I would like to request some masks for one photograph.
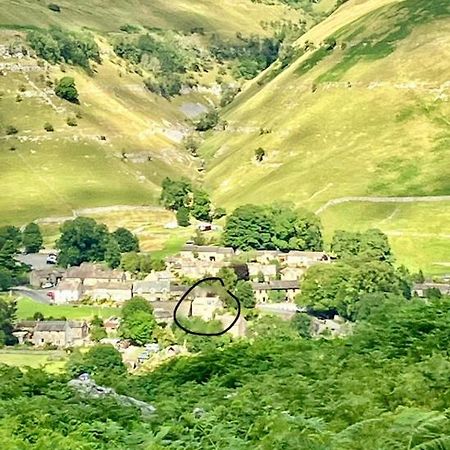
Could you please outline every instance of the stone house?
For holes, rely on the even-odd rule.
[[[174,279],[174,277],[172,273],[168,270],[163,270],[165,271],[153,271],[144,278],[144,281],[157,281],[168,280],[170,281]]]
[[[247,263],[248,268],[249,272],[249,276],[250,280],[255,281],[259,281],[259,277],[262,276],[265,282],[268,282],[276,279],[277,273],[277,266],[274,264],[266,264],[258,263],[252,262],[254,263]]]
[[[292,266],[309,267],[315,264],[322,263],[330,263],[331,259],[326,253],[322,252],[296,251],[291,251],[286,254],[285,261],[288,266]]]
[[[77,280],[82,282],[83,286],[90,286],[95,285],[100,282],[105,283],[123,283],[127,281],[126,273],[117,269],[110,269],[102,265],[89,263],[85,262],[78,266],[67,269],[64,279],[67,280]]]
[[[89,328],[87,322],[63,321],[47,321],[38,321],[32,333],[31,341],[35,346],[54,345],[58,347],[79,346],[86,344],[89,339]]]
[[[280,257],[283,261],[283,255],[286,255],[278,250],[256,250],[258,251],[251,252],[250,255],[251,259],[252,259],[261,264],[267,264],[275,260],[280,261]]]
[[[183,247],[180,253],[180,257],[184,259],[193,260],[199,260],[212,262],[219,261],[224,261],[234,256],[234,252],[233,248],[229,247],[202,246],[192,245],[190,244]]]
[[[134,282],[133,287],[133,296],[139,296],[153,302],[156,301],[164,301],[169,300],[170,296],[170,287],[171,285],[170,280],[164,279],[165,280],[151,281],[138,281]]]
[[[194,317],[198,317],[206,321],[212,320],[214,318],[215,312],[223,308],[223,304],[218,296],[198,296],[192,300],[190,309],[189,316]]]
[[[199,279],[208,276],[217,276],[220,270],[226,264],[222,261],[218,262],[213,261],[211,262],[202,260],[198,260],[194,261],[189,260],[187,261],[183,261],[179,264],[175,264],[172,268],[173,273],[178,277],[187,277],[193,279]]]
[[[426,297],[428,290],[432,289],[436,289],[440,291],[441,295],[450,295],[450,284],[440,283],[435,283],[428,282],[424,283],[418,283],[414,284],[412,290],[412,294],[422,298]]]
[[[252,287],[254,292],[257,303],[265,303],[271,301],[270,294],[271,292],[275,292],[279,293],[280,297],[284,295],[284,301],[289,302],[294,302],[296,294],[300,293],[300,289],[298,281],[286,281],[276,280],[268,283],[252,283]]]
[[[282,281],[297,281],[301,279],[306,272],[306,268],[304,267],[284,267],[286,268],[280,270],[280,277]]]
[[[64,275],[65,271],[66,270],[58,268],[52,267],[48,268],[32,270],[29,275],[29,282],[31,286],[35,288],[39,288],[46,283],[50,283],[55,286],[61,281]]]
[[[81,280],[72,279],[70,280],[65,280],[61,281],[53,291],[53,302],[56,304],[63,304],[71,302],[75,302],[79,301],[82,296],[83,292],[83,288]]]
[[[104,320],[103,323],[106,332],[108,336],[113,335],[117,332],[121,322],[120,318],[116,317],[111,317],[109,318]]]
[[[83,287],[83,295],[88,296],[95,300],[110,300],[119,303],[123,302],[132,298],[133,294],[132,286],[133,288],[132,282],[97,282],[96,284],[88,285]]]

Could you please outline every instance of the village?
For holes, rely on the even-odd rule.
[[[177,303],[190,287],[186,280],[192,283],[203,278],[219,276],[222,268],[243,267],[253,291],[255,307],[258,311],[290,318],[298,312],[302,312],[295,303],[295,298],[301,291],[301,281],[308,268],[318,264],[330,264],[335,259],[325,252],[299,251],[284,252],[272,250],[251,251],[246,253],[229,247],[195,245],[189,241],[176,255],[165,258],[165,270],[153,271],[140,281],[132,274],[119,269],[111,269],[101,264],[87,263],[65,269],[56,266],[57,258],[56,253],[48,254],[46,267],[34,269],[29,273],[29,283],[32,289],[44,289],[49,303],[55,305],[68,305],[89,304],[114,306],[120,308],[129,298],[140,297],[146,299],[152,306],[156,321],[163,326],[172,325],[174,309]],[[14,332],[20,344],[27,344],[36,347],[68,348],[90,345],[90,324],[85,321],[61,320],[49,320],[19,321]],[[233,314],[223,312],[223,304],[219,297],[203,290],[192,296],[190,308],[184,304],[181,310],[184,315],[199,318],[206,321],[216,318],[226,327],[233,321]],[[120,318],[118,314],[104,320],[103,326],[108,336],[101,341],[119,347],[128,346],[118,337]],[[315,319],[314,328],[318,333],[326,330],[337,335],[342,327],[339,318],[335,320]],[[429,288],[439,289],[444,296],[450,294],[450,286],[446,284],[423,283],[414,285],[413,294],[422,298]],[[241,316],[229,332],[234,337],[246,336],[247,321]],[[144,355],[160,350],[157,344],[148,342]],[[172,346],[165,351],[175,354],[184,350],[179,346]]]
[[[30,288],[46,292],[50,304],[59,305],[95,304],[119,307],[130,298],[139,297],[146,299],[152,306],[157,323],[172,324],[175,304],[190,287],[185,280],[196,280],[219,275],[221,269],[235,266],[237,261],[247,261],[243,266],[253,291],[257,309],[289,318],[297,311],[295,296],[300,293],[301,278],[308,268],[316,264],[329,264],[332,258],[324,252],[291,251],[286,253],[270,250],[245,253],[236,251],[229,247],[203,246],[187,243],[178,254],[165,259],[166,270],[153,271],[142,280],[120,269],[111,269],[101,264],[87,263],[65,269],[56,266],[56,257],[54,253],[47,256],[48,264],[43,268],[33,269],[29,275]],[[89,345],[89,322],[40,320],[19,322],[16,326],[15,334],[21,344],[28,343],[38,347],[53,346],[61,348]],[[189,314],[207,321],[216,316],[222,321],[225,327],[233,321],[230,314],[216,315],[223,305],[219,298],[200,292],[194,296]],[[104,341],[117,344],[117,332],[121,318],[111,317],[103,322],[109,338]],[[237,338],[246,334],[246,321],[241,317],[229,332]],[[187,316],[188,310],[181,308]]]

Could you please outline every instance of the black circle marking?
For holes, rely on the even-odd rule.
[[[236,301],[237,305],[237,312],[236,316],[230,325],[225,329],[219,332],[211,333],[202,333],[193,331],[187,328],[181,324],[178,320],[176,316],[177,311],[183,301],[190,293],[196,287],[202,283],[208,281],[219,281],[225,289],[224,281],[218,277],[208,277],[198,281],[194,284],[185,292],[177,303],[174,310],[173,317],[175,324],[184,331],[189,334],[201,336],[219,336],[224,334],[232,328],[237,322],[240,316],[241,312],[241,304],[237,297],[233,294],[226,288],[226,292]]]

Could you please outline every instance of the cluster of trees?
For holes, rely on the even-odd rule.
[[[221,39],[215,34],[212,38],[210,48],[211,54],[215,57],[218,62],[222,62],[229,61],[233,62],[233,73],[236,78],[252,79],[262,71],[268,67],[277,59],[281,41],[276,38],[261,38],[255,35],[245,37],[240,33],[236,33],[237,41],[225,41]]]
[[[27,265],[19,263],[14,257],[22,247],[26,253],[32,253],[37,252],[42,248],[43,240],[41,231],[38,225],[34,223],[29,223],[24,229],[22,233],[19,228],[12,226],[6,226],[0,227],[0,291],[6,290],[13,286],[21,283],[26,280],[26,272],[30,269]]]
[[[57,247],[60,251],[58,259],[59,264],[64,267],[81,264],[83,262],[92,262],[105,261],[110,267],[114,268],[119,266],[121,261],[121,257],[123,253],[139,251],[139,243],[138,238],[125,228],[119,228],[110,234],[106,225],[97,223],[93,218],[77,217],[76,219],[67,221],[60,228],[61,235],[56,244]]]
[[[255,307],[256,303],[255,295],[250,282],[249,281],[248,267],[244,264],[242,265],[235,265],[231,267],[225,267],[220,269],[217,276],[223,280],[225,285],[225,288],[236,296],[239,300],[243,308],[250,309]],[[222,301],[229,302],[229,307],[235,307],[235,301],[227,296],[226,295]]]
[[[91,34],[84,32],[75,32],[63,30],[59,27],[51,27],[46,31],[41,31],[33,30],[28,33],[28,41],[30,45],[36,53],[36,54],[52,64],[56,64],[62,62],[81,67],[89,71],[91,70],[90,63],[93,61],[99,63],[101,62],[99,48]]]
[[[155,257],[149,254],[139,253],[135,251],[131,251],[126,253],[122,255],[121,262],[120,264],[122,269],[126,271],[134,274],[141,277],[149,274],[152,270],[157,271],[161,271],[165,269],[165,264],[164,260]]]
[[[323,244],[320,219],[312,213],[302,209],[295,210],[287,206],[244,205],[236,209],[227,219],[223,235],[223,241],[224,245],[245,250],[270,250],[277,249],[282,251],[295,250],[303,250],[318,251],[322,250]]]
[[[302,283],[302,291],[297,300],[299,304],[316,313],[332,317],[335,313],[351,320],[356,320],[361,302],[366,297],[377,298],[381,303],[385,297],[394,295],[406,299],[410,299],[412,278],[405,267],[395,268],[392,263],[393,259],[392,253],[387,236],[378,229],[372,229],[365,232],[357,233],[342,231],[336,231],[333,237],[331,248],[340,260],[330,265],[319,265],[311,267],[307,272]]]
[[[12,334],[14,327],[14,323],[16,319],[17,306],[15,300],[5,297],[0,297],[0,347],[3,347],[5,345],[12,345],[17,343],[17,339]]]
[[[130,450],[142,448],[173,449],[189,448],[193,450],[266,448],[271,450],[300,449],[441,449],[447,448],[450,437],[449,387],[450,304],[448,299],[427,303],[398,297],[379,302],[366,298],[359,321],[351,335],[341,339],[310,339],[301,314],[290,323],[270,317],[255,323],[252,340],[228,344],[219,338],[204,338],[203,352],[195,356],[177,358],[147,373],[136,376],[127,374],[119,353],[110,346],[95,346],[85,353],[74,352],[70,360],[67,373],[57,375],[30,368],[24,371],[0,364],[0,427],[3,448],[84,448]],[[93,397],[81,396],[67,387],[67,381],[82,372],[91,373],[99,384],[113,387],[117,392],[150,403],[156,407],[156,413],[150,418],[143,416],[137,408],[121,405],[108,396]],[[206,344],[215,341],[219,348]]]
[[[134,64],[140,64],[152,71],[153,76],[145,80],[145,85],[149,90],[166,98],[169,98],[179,94],[182,87],[183,76],[189,66],[189,59],[182,47],[172,40],[149,34],[145,34],[137,37],[131,37],[121,38],[114,44],[114,52],[119,56],[129,61]]]
[[[189,219],[191,215],[197,220],[208,221],[218,216],[212,213],[212,209],[211,202],[207,193],[200,189],[194,188],[188,180],[173,180],[166,176],[162,183],[162,191],[160,199],[165,208],[176,211],[177,221],[180,226],[187,226],[191,223]],[[217,211],[221,217],[223,212],[221,209]]]
[[[378,229],[371,229],[364,232],[352,232],[339,230],[334,233],[331,245],[331,250],[337,257],[342,258],[354,256],[360,256],[383,261],[392,262],[393,257],[387,236]]]

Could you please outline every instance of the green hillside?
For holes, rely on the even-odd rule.
[[[161,180],[166,176],[184,176],[196,178],[199,164],[184,148],[181,140],[192,131],[192,117],[219,104],[222,83],[244,84],[246,80],[232,72],[239,69],[239,60],[226,59],[220,62],[213,54],[212,46],[240,45],[244,50],[251,35],[258,44],[278,33],[292,33],[292,38],[330,12],[335,6],[335,1],[325,0],[313,5],[300,1],[295,9],[283,2],[257,3],[247,0],[227,0],[219,3],[209,0],[195,1],[177,0],[169,3],[160,1],[107,2],[101,1],[59,2],[51,7],[44,1],[0,1],[0,165],[2,169],[2,188],[9,194],[0,198],[1,222],[21,224],[28,220],[55,215],[66,215],[76,208],[122,204],[139,205],[156,204]],[[59,26],[64,33],[87,31],[99,49],[100,63],[90,61],[88,71],[70,61],[43,61],[30,47],[29,30],[35,30],[46,38],[45,45],[53,45],[49,31],[51,26]],[[146,45],[159,45],[160,62],[148,53],[139,64],[128,54],[119,53],[116,47],[120,45],[137,46],[148,35]],[[74,77],[79,94],[80,104],[75,105],[56,97],[54,87],[62,76]],[[171,76],[181,95],[161,96],[155,90]],[[182,65],[179,74],[174,74],[173,63]],[[43,128],[49,123],[55,131],[49,132]],[[16,134],[8,133],[11,126],[17,130]],[[163,71],[159,64],[170,63]],[[68,119],[78,126],[68,126]]]
[[[205,180],[218,202],[233,206],[247,202],[265,202],[285,200],[316,210],[331,199],[349,196],[442,196],[450,193],[450,155],[448,151],[450,132],[447,76],[450,66],[450,4],[445,1],[430,2],[415,0],[407,0],[400,2],[349,2],[323,23],[304,35],[297,43],[293,60],[284,71],[274,65],[233,102],[224,115],[228,128],[210,137],[201,150],[209,162]],[[413,231],[420,234],[430,223],[448,237],[441,239],[439,255],[433,253],[427,261],[428,271],[434,262],[450,262],[449,213],[448,203],[430,203],[427,214],[419,219],[412,204]],[[418,248],[400,245],[400,258],[411,261]],[[326,223],[339,224],[340,211],[333,208],[327,211]],[[348,203],[344,214],[351,222],[356,211],[361,213],[361,206]],[[260,147],[265,150],[266,155],[262,163],[255,162],[255,149]],[[427,248],[430,242],[425,236],[421,242]],[[354,227],[367,225],[356,221]]]

